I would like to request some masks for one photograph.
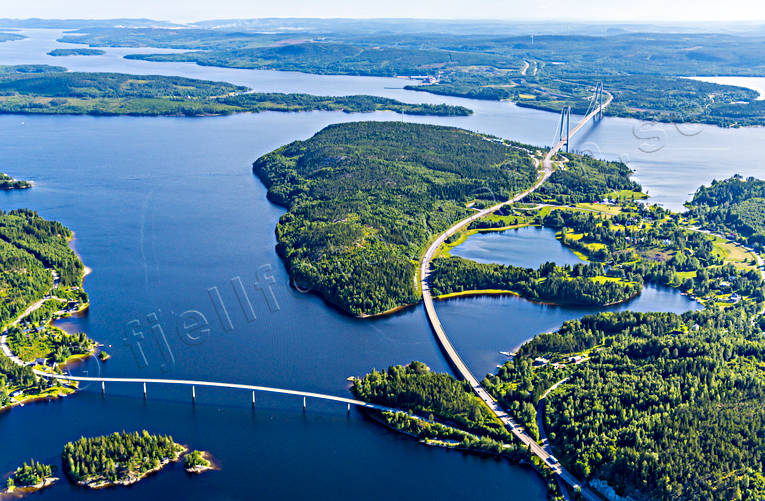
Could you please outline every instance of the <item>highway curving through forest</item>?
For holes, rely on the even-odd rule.
[[[542,162],[542,173],[536,183],[530,188],[505,201],[482,210],[456,223],[439,236],[429,247],[420,261],[420,283],[426,313],[439,345],[450,363],[462,379],[466,380],[477,395],[521,442],[527,445],[531,451],[556,473],[559,478],[571,487],[580,491],[584,498],[590,500],[601,499],[588,489],[580,484],[579,480],[559,463],[556,458],[536,442],[523,428],[513,421],[507,413],[472,374],[451,343],[437,315],[432,295],[429,290],[428,281],[431,261],[439,248],[447,239],[476,220],[492,213],[503,206],[519,201],[539,188],[552,174],[554,169],[552,159],[573,135],[608,106],[613,98],[610,93],[606,93],[606,99],[603,104],[584,117],[570,132],[567,138],[562,139],[548,151]]]

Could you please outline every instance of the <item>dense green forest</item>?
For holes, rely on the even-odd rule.
[[[182,446],[174,442],[172,437],[164,435],[151,435],[145,429],[141,432],[125,432],[90,438],[83,437],[78,440],[66,444],[62,453],[62,460],[64,471],[73,481],[92,487],[114,484],[128,484],[139,480],[149,471],[158,469],[168,462],[176,460],[184,450]]]
[[[103,50],[98,49],[82,48],[77,48],[73,49],[54,49],[47,53],[48,55],[56,57],[65,56],[91,56],[104,55],[106,52]]]
[[[616,99],[606,114],[649,120],[711,123],[723,126],[765,125],[765,105],[753,90],[690,80],[677,75],[765,75],[765,60],[761,52],[762,37],[712,33],[664,33],[557,34],[521,35],[422,33],[414,31],[398,36],[383,32],[351,33],[348,26],[303,32],[297,38],[294,32],[273,29],[266,33],[202,29],[191,30],[110,28],[86,29],[65,35],[63,41],[101,46],[146,46],[186,49],[190,52],[167,54],[134,54],[126,57],[155,61],[192,61],[202,65],[297,71],[326,74],[389,76],[430,76],[428,85],[413,85],[406,88],[438,94],[495,100],[508,99],[525,106],[555,111],[570,104],[577,113],[585,110],[595,84],[601,80]]]
[[[765,497],[765,480],[761,467],[765,450],[761,404],[765,390],[765,383],[760,370],[765,352],[765,340],[759,323],[753,321],[755,308],[741,304],[731,311],[712,309],[680,315],[665,313],[606,313],[568,322],[556,333],[541,334],[521,348],[515,358],[505,364],[495,376],[488,376],[486,384],[500,400],[520,401],[533,407],[543,390],[564,377],[570,378],[546,399],[545,426],[558,458],[577,475],[589,479],[605,479],[622,495],[632,495],[637,499],[738,499],[751,500]],[[552,362],[544,367],[533,368],[533,360],[541,356]],[[587,355],[586,363],[566,363],[572,355]]]
[[[351,96],[327,97],[302,94],[250,93],[247,88],[226,83],[165,76],[67,72],[61,67],[6,67],[6,72],[0,72],[0,113],[34,113],[112,115],[174,115],[191,116],[216,115],[246,112],[281,111],[308,111],[317,110],[355,112],[390,111],[413,115],[468,116],[473,111],[460,106],[404,103],[391,99],[369,96]]]
[[[490,436],[499,439],[508,439],[510,435],[501,422],[491,411],[472,391],[468,383],[456,380],[448,374],[432,372],[427,366],[420,362],[413,362],[406,366],[392,366],[383,371],[373,371],[363,377],[354,380],[351,390],[356,397],[365,401],[424,414],[432,414],[440,420],[472,433]]]
[[[560,168],[556,169],[547,181],[534,192],[528,195],[523,201],[563,204],[573,204],[583,202],[593,202],[602,201],[609,193],[624,190],[638,192],[642,191],[641,185],[630,179],[632,172],[623,162],[608,162],[596,159],[590,156],[561,153],[565,161]]]
[[[52,466],[38,462],[34,460],[30,460],[30,464],[24,463],[21,467],[17,468],[7,481],[9,491],[15,487],[25,487],[36,486],[52,476]]]
[[[714,181],[710,187],[703,186],[698,189],[689,205],[688,217],[694,219],[702,228],[725,234],[740,242],[751,246],[758,252],[765,250],[765,181],[751,177],[743,180],[739,175],[729,179],[718,182]]]
[[[369,402],[401,409],[408,412],[391,412],[369,411],[374,418],[391,428],[417,438],[426,443],[494,455],[505,458],[514,463],[538,464],[538,460],[531,454],[528,448],[517,442],[490,410],[473,392],[468,383],[457,380],[449,374],[432,372],[424,363],[415,361],[406,366],[392,366],[382,372],[374,370],[360,379],[354,379],[351,391],[355,397]],[[563,499],[551,471],[544,467],[536,468],[546,481],[550,499]]]
[[[0,173],[0,190],[26,189],[31,187],[32,185],[30,182],[22,180],[15,179],[8,175],[4,173]]]
[[[59,273],[61,285],[76,286],[81,285],[84,266],[72,249],[67,245],[72,236],[71,231],[60,223],[43,219],[36,212],[26,209],[20,209],[0,214],[0,240],[17,248],[34,257],[43,267],[55,269]]]
[[[475,290],[510,290],[530,300],[560,304],[598,306],[611,304],[624,301],[640,293],[642,289],[642,281],[632,282],[620,278],[606,277],[604,268],[601,264],[568,266],[560,267],[552,263],[546,263],[536,270],[492,263],[479,263],[459,257],[437,258],[431,262],[431,272],[428,278],[432,293],[436,296]]]
[[[419,300],[419,294],[414,281],[416,264],[430,239],[470,213],[466,203],[481,198],[504,200],[535,182],[537,174],[526,147],[456,128],[395,122],[358,122],[328,126],[309,140],[293,142],[261,157],[252,168],[268,188],[269,200],[289,208],[277,226],[278,251],[285,261],[294,284],[299,288],[315,290],[335,305],[355,315],[380,313]]]
[[[219,99],[221,103],[239,108],[249,112],[272,111],[342,111],[348,113],[354,113],[380,111],[391,111],[411,115],[454,116],[466,116],[472,114],[472,110],[461,106],[424,104],[408,104],[393,99],[374,96],[317,96],[306,94],[261,93],[245,93]]]

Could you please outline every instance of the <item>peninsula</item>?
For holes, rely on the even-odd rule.
[[[0,173],[0,190],[6,190],[27,189],[32,187],[32,183],[28,181],[20,180],[15,179],[8,175],[4,173]]]
[[[387,111],[415,115],[456,116],[470,115],[472,111],[461,106],[422,104],[409,104],[386,98],[362,95],[333,97],[302,94],[256,93],[245,87],[227,83],[166,76],[68,72],[62,67],[42,66],[12,66],[0,67],[0,113],[166,116],[194,116],[223,115],[246,112],[283,111],[327,111],[360,112]]]
[[[4,353],[0,357],[0,409],[40,398],[53,398],[71,393],[77,388],[76,383],[61,382],[57,380],[46,380],[36,375],[35,370],[54,372],[71,360],[92,355],[96,344],[84,334],[69,334],[51,325],[51,319],[65,316],[88,306],[88,297],[83,289],[84,265],[68,245],[72,235],[71,231],[58,222],[45,220],[33,211],[21,209],[0,214],[0,287],[4,292],[4,300],[0,309],[0,347]]]
[[[473,212],[472,204],[479,200],[504,199],[529,186],[538,178],[533,158],[535,148],[456,128],[397,122],[357,122],[329,126],[306,141],[296,141],[258,159],[253,166],[254,172],[268,188],[268,199],[289,209],[277,225],[278,252],[286,262],[293,283],[302,290],[314,290],[341,309],[358,316],[377,314],[418,301],[420,294],[415,280],[416,263],[431,237]]]
[[[106,52],[100,49],[82,48],[75,48],[73,49],[55,49],[47,53],[47,55],[56,57],[67,56],[91,56],[104,55]]]

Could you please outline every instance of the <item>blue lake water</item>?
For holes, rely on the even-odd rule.
[[[502,231],[493,231],[474,234],[464,242],[450,250],[449,254],[484,263],[494,263],[531,268],[537,268],[546,262],[554,262],[560,265],[575,265],[585,262],[564,246],[555,237],[555,229],[532,226]]]
[[[393,112],[359,115],[319,112],[246,114],[211,118],[168,118],[0,115],[0,171],[35,182],[34,189],[0,194],[0,209],[29,207],[74,229],[76,249],[93,272],[85,281],[93,305],[86,316],[67,322],[104,344],[114,358],[103,364],[90,360],[79,371],[116,377],[158,377],[212,380],[256,384],[348,395],[346,377],[418,359],[438,371],[448,371],[421,306],[375,320],[356,320],[333,309],[316,296],[294,290],[275,251],[274,227],[283,210],[267,201],[264,188],[251,172],[251,163],[259,156],[291,140],[307,138],[328,124],[356,120],[399,120]],[[57,499],[74,493],[105,499],[186,497],[219,499],[280,498],[486,498],[511,495],[513,499],[545,499],[544,484],[533,471],[496,460],[425,447],[371,423],[354,410],[349,417],[341,405],[310,401],[305,416],[297,398],[260,396],[253,414],[248,392],[197,389],[198,405],[191,407],[188,389],[149,387],[149,399],[143,402],[138,385],[108,385],[105,400],[96,386],[87,386],[77,395],[51,403],[30,405],[0,414],[0,472],[7,472],[31,456],[56,462],[64,442],[85,435],[140,428],[168,434],[195,448],[210,450],[223,469],[190,479],[176,466],[130,488],[88,492],[63,482],[38,496]],[[477,111],[472,117],[416,117],[418,121],[458,126],[541,145],[550,143],[557,116],[504,103],[482,102],[404,91],[402,80],[238,70],[124,60],[120,56],[135,49],[107,49],[106,56],[51,58],[44,53],[62,45],[55,42],[58,31],[29,31],[27,41],[0,43],[0,64],[41,63],[64,65],[72,69],[179,75],[241,83],[260,90],[295,91],[326,95],[360,93],[388,96],[411,102],[446,102],[468,106]],[[626,158],[655,199],[676,208],[698,184],[739,171],[745,175],[765,175],[763,163],[730,163],[729,152],[753,150],[765,140],[764,129],[725,130],[706,126],[701,132],[665,125],[662,148],[646,154],[648,134],[635,120],[606,119],[586,130],[576,144],[611,158]],[[554,329],[564,321],[594,311],[539,305],[508,296],[450,300],[436,305],[447,330],[476,375],[492,371],[504,352],[538,333]],[[615,309],[682,311],[695,305],[673,291],[647,288],[640,297]],[[210,336],[194,341],[181,337],[175,327],[179,314],[195,309],[210,322]],[[524,252],[503,258],[528,263],[538,251],[539,239],[531,235],[527,251],[519,232],[490,252],[500,255],[502,249]],[[244,283],[257,317],[248,322],[231,287]],[[221,323],[210,297],[219,293],[232,324]],[[144,360],[137,349],[135,332],[143,335]],[[545,252],[561,252],[547,234]]]

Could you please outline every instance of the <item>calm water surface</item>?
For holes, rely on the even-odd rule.
[[[114,356],[105,365],[90,360],[79,371],[115,377],[132,376],[205,379],[276,386],[347,395],[347,376],[419,359],[439,371],[448,370],[420,307],[378,320],[357,321],[335,310],[317,297],[294,290],[275,251],[274,227],[283,210],[269,203],[250,166],[257,157],[289,141],[307,138],[328,124],[344,121],[401,119],[393,113],[357,115],[319,112],[246,114],[212,119],[0,115],[0,170],[35,182],[34,189],[0,194],[0,208],[30,207],[76,231],[76,248],[93,272],[85,281],[93,305],[85,317],[69,321],[69,328],[85,330]],[[56,462],[65,441],[84,435],[143,428],[173,435],[178,441],[212,452],[223,470],[188,479],[177,466],[131,488],[87,492],[62,482],[38,496],[57,499],[72,493],[110,499],[133,497],[202,496],[215,499],[331,497],[341,499],[508,497],[512,499],[545,499],[544,485],[534,472],[499,461],[424,447],[367,422],[360,414],[332,404],[311,401],[304,416],[297,398],[259,396],[254,414],[247,393],[200,389],[195,408],[186,389],[149,387],[149,399],[143,402],[139,387],[109,385],[105,400],[96,386],[54,403],[33,405],[0,414],[0,472],[7,472],[31,456]],[[51,58],[44,53],[61,45],[54,41],[60,31],[38,30],[24,41],[0,43],[0,64],[48,63],[80,70],[179,75],[244,84],[263,91],[293,91],[327,95],[361,93],[388,96],[411,102],[445,102],[473,107],[475,116],[455,118],[417,117],[418,121],[459,126],[540,145],[550,143],[557,116],[504,103],[482,102],[404,91],[402,80],[222,69],[183,63],[151,63],[121,59],[135,49],[108,49],[106,56]],[[606,119],[583,132],[575,146],[606,157],[627,159],[654,199],[676,208],[698,184],[733,173],[765,176],[763,162],[730,163],[729,153],[752,150],[765,139],[763,129],[644,127],[632,120]],[[554,329],[564,321],[593,311],[538,305],[514,298],[459,299],[437,304],[446,328],[476,375],[492,371],[504,352],[540,332]],[[648,288],[637,300],[617,308],[682,312],[694,305],[674,292]],[[176,332],[179,314],[195,309],[211,323],[209,336],[192,341]],[[247,320],[231,285],[244,283],[257,318]],[[232,324],[221,323],[209,295],[219,293]],[[507,262],[520,259],[521,240],[498,245],[492,253],[517,252]],[[135,344],[136,331],[143,334],[143,359]]]
[[[537,268],[546,262],[554,262],[560,265],[573,265],[586,263],[555,239],[555,229],[531,226],[499,232],[495,231],[473,234],[466,241],[450,250],[449,254],[484,263],[494,263],[531,268]]]

